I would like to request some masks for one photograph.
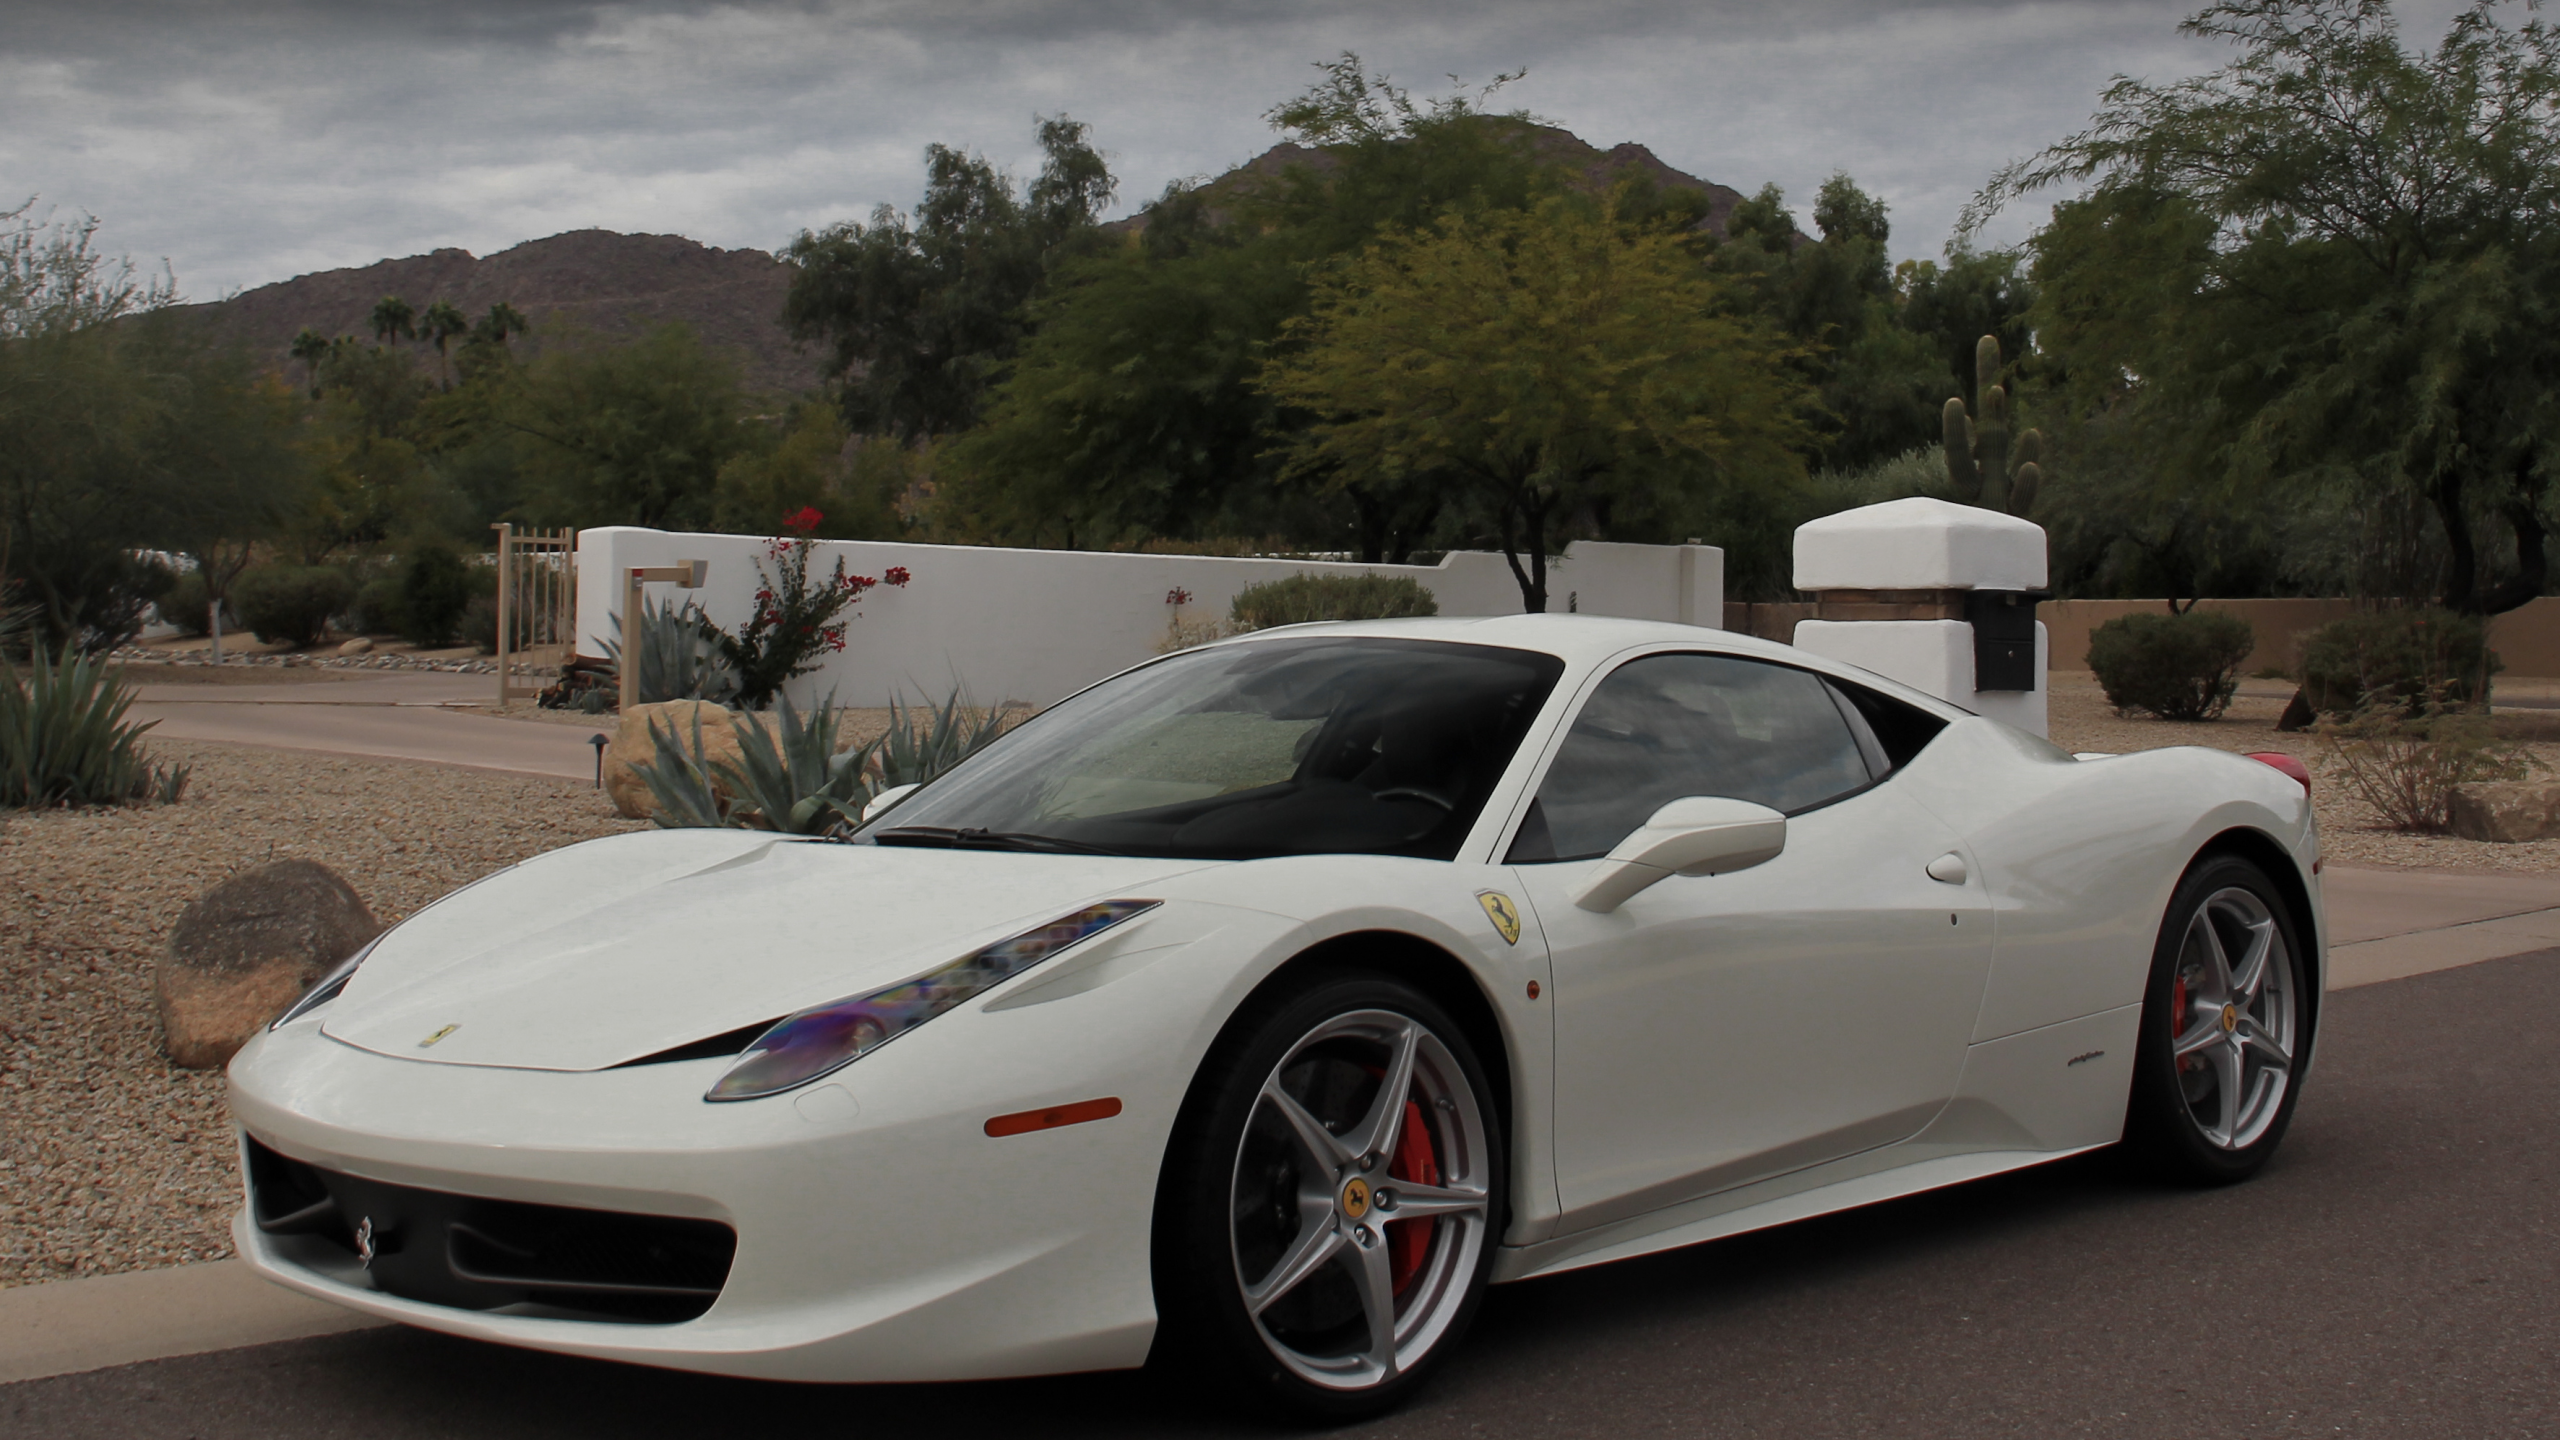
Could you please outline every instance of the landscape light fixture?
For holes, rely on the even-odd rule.
[[[626,715],[639,703],[638,690],[642,588],[644,583],[671,583],[687,589],[699,589],[704,582],[709,561],[697,559],[680,561],[671,566],[632,566],[627,572],[623,599],[619,672],[619,709]]]

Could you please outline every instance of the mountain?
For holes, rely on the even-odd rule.
[[[619,338],[672,320],[689,324],[706,343],[738,352],[751,386],[794,393],[819,383],[819,356],[794,344],[779,320],[793,268],[761,250],[722,250],[673,235],[627,235],[601,230],[581,230],[527,242],[482,258],[455,247],[355,268],[315,273],[241,292],[225,300],[187,307],[221,334],[285,365],[287,346],[301,329],[371,339],[370,310],[384,295],[397,295],[422,311],[435,299],[449,300],[474,320],[500,301],[513,305],[540,329],[550,323]]]

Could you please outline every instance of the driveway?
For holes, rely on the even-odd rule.
[[[2560,1151],[2549,1143],[2560,1102],[2560,951],[2550,950],[2346,991],[2330,997],[2318,1063],[2286,1148],[2257,1182],[2224,1190],[2166,1190],[2121,1177],[2095,1156],[1852,1213],[1493,1291],[1474,1335],[1418,1405],[1348,1434],[1390,1436],[1973,1437],[2546,1436],[2559,1409]],[[1138,1436],[1287,1433],[1190,1407],[1139,1375],[1107,1375],[976,1385],[845,1388],[720,1380],[514,1351],[398,1328],[380,1328],[0,1386],[0,1435],[274,1440],[332,1437],[646,1437],[734,1433]]]
[[[587,728],[466,713],[445,706],[486,702],[496,684],[490,676],[430,672],[380,672],[342,680],[265,684],[142,684],[131,716],[159,722],[153,733],[162,737],[418,761],[573,779],[592,779],[596,762]]]

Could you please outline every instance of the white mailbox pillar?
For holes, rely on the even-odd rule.
[[[1800,648],[1870,670],[2037,735],[2047,735],[2049,637],[2032,612],[2047,582],[2047,537],[2042,527],[2005,513],[1918,497],[1844,511],[1800,526],[1794,537],[1794,586],[1814,596],[1816,617],[1798,623],[1793,642]]]

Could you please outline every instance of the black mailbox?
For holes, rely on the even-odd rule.
[[[2051,598],[2048,592],[1973,590],[1965,594],[1964,614],[1973,632],[1975,691],[2033,692],[2038,688],[2035,609],[2039,601]]]

